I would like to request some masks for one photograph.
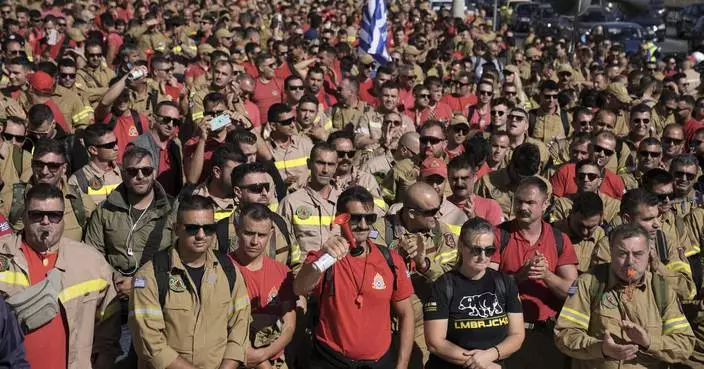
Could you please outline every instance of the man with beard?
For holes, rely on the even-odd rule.
[[[647,137],[641,141],[638,147],[637,154],[636,167],[634,171],[628,173],[624,173],[619,175],[623,181],[625,189],[629,190],[640,187],[642,175],[652,169],[662,168],[661,160],[662,158],[662,146],[659,140],[653,137]]]
[[[216,148],[212,155],[210,173],[203,182],[194,189],[193,194],[208,198],[213,201],[215,212],[214,214],[216,222],[229,217],[233,212],[235,207],[233,198],[231,176],[234,168],[245,163],[246,159],[244,155],[231,144],[225,143]]]
[[[694,187],[699,172],[698,161],[693,155],[679,155],[672,160],[669,171],[674,178],[674,191],[672,200],[674,205],[676,214],[683,217],[690,213],[693,208],[699,206]]]
[[[8,85],[2,89],[2,94],[7,97],[12,99],[15,101],[19,101],[20,96],[27,90],[27,75],[32,72],[32,64],[25,56],[19,56],[9,59],[5,64],[9,81]]]
[[[310,95],[304,95],[299,101],[295,110],[296,116],[296,124],[299,132],[307,136],[315,143],[327,140],[328,133],[332,130],[331,121],[328,120],[323,112],[319,110],[320,106],[314,96]]]
[[[319,251],[311,252],[294,282],[294,291],[296,295],[320,297],[319,322],[313,334],[315,339],[310,368],[324,368],[353,365],[362,361],[375,368],[390,368],[395,366],[405,368],[411,363],[416,366],[423,365],[411,359],[414,325],[414,313],[410,298],[414,292],[404,260],[394,249],[378,245],[370,238],[371,228],[377,217],[373,212],[373,197],[363,188],[356,186],[348,189],[339,196],[335,214],[350,214],[349,224],[353,239],[336,236],[329,236]],[[392,329],[390,316],[392,308],[398,319],[398,329],[399,335],[398,350],[391,350]],[[316,268],[313,263],[326,253],[340,261],[325,271]],[[364,272],[368,268],[376,273]],[[360,275],[363,280],[355,283]],[[418,254],[425,254],[419,250]]]
[[[327,111],[334,106],[337,102],[336,98],[325,90],[324,86],[325,80],[325,72],[321,66],[317,65],[310,68],[304,80],[304,84],[306,88],[306,93],[315,96],[324,111]]]
[[[95,208],[95,204],[89,196],[83,193],[76,187],[68,185],[65,180],[68,169],[67,153],[62,142],[57,140],[41,139],[34,148],[31,167],[32,171],[32,176],[27,183],[21,182],[16,183],[12,186],[4,186],[0,194],[0,199],[2,203],[2,213],[8,215],[8,222],[15,231],[23,230],[22,216],[25,209],[24,199],[27,192],[36,184],[45,183],[62,190],[64,202],[63,220],[65,224],[63,233],[64,237],[77,241],[82,240],[84,228],[88,219]]]
[[[581,274],[589,271],[591,267],[604,261],[610,258],[598,255],[600,249],[599,245],[603,242],[608,242],[605,231],[600,225],[602,224],[603,204],[602,197],[593,192],[581,192],[576,194],[572,198],[572,207],[570,212],[567,217],[554,223],[554,226],[567,235],[572,243],[576,252],[578,261],[578,273]]]
[[[333,106],[331,114],[332,124],[332,128],[337,130],[342,129],[354,130],[358,126],[361,119],[364,114],[371,110],[370,106],[359,98],[359,93],[360,85],[356,78],[344,77],[340,82],[338,87],[340,98],[337,104]]]
[[[143,148],[148,150],[154,159],[153,164],[157,181],[161,184],[168,195],[175,196],[179,193],[184,183],[185,177],[183,167],[182,147],[181,142],[176,135],[176,127],[180,126],[182,122],[181,114],[177,106],[173,102],[160,102],[155,109],[155,117],[151,130],[139,136],[131,145]]]
[[[527,177],[522,179],[516,190],[512,207],[516,217],[500,225],[495,232],[495,245],[499,251],[492,258],[490,267],[516,277],[519,288],[519,294],[523,305],[524,317],[526,323],[526,335],[521,349],[506,360],[506,365],[512,368],[527,368],[542,367],[559,368],[564,366],[565,357],[556,349],[553,337],[553,320],[568,295],[569,287],[577,277],[577,257],[573,246],[567,235],[543,220],[544,213],[549,205],[549,193],[548,184],[541,177]]]
[[[540,83],[539,94],[539,109],[529,111],[530,136],[547,144],[548,142],[559,139],[563,139],[568,136],[569,127],[568,112],[560,108],[557,98],[560,90],[557,84],[551,80],[547,80]]]
[[[149,151],[139,147],[130,147],[125,153],[123,163],[124,180],[100,205],[91,217],[86,228],[85,241],[103,255],[115,272],[111,280],[123,304],[122,313],[122,335],[120,339],[122,355],[117,359],[125,365],[136,364],[136,357],[132,354],[128,355],[131,345],[131,335],[127,325],[127,303],[132,292],[135,272],[144,264],[151,259],[155,252],[166,248],[172,244],[172,226],[175,220],[174,199],[166,194],[162,186],[155,180],[156,174],[154,160]]]
[[[687,359],[692,352],[695,338],[685,316],[681,312],[676,294],[666,286],[664,279],[652,273],[653,260],[651,244],[652,240],[648,231],[638,224],[623,224],[610,233],[610,247],[606,251],[611,256],[610,263],[580,276],[571,288],[572,292],[566,301],[557,320],[555,331],[555,343],[561,351],[572,358],[572,367],[576,369],[592,368],[601,369],[611,368],[616,362],[628,362],[632,368],[656,367],[664,362],[680,362]],[[621,313],[615,319],[610,316],[612,309]]]
[[[476,168],[464,155],[450,160],[448,167],[448,181],[453,194],[447,197],[447,201],[453,204],[463,211],[468,218],[480,217],[486,220],[495,227],[504,221],[502,210],[500,205],[496,200],[479,196],[472,193],[476,179]]]
[[[92,40],[88,40],[84,47],[86,60],[86,64],[81,70],[77,71],[76,81],[81,91],[83,91],[82,95],[92,104],[98,103],[107,91],[111,81],[115,76],[113,70],[104,63],[104,50],[100,41]]]
[[[670,124],[664,128],[662,138],[661,138],[663,150],[662,166],[666,169],[670,168],[671,163],[674,158],[685,153],[685,139],[684,130],[680,124]]]
[[[589,146],[590,158],[599,168],[603,173],[604,180],[599,188],[601,192],[616,199],[620,199],[624,192],[624,185],[622,180],[613,172],[606,168],[607,161],[614,155],[616,147],[616,138],[614,134],[608,131],[602,131],[592,138],[591,146]],[[563,197],[577,192],[577,186],[575,181],[576,163],[568,163],[561,166],[551,178],[551,182],[553,189],[553,194],[557,196]]]

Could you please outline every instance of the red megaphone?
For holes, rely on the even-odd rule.
[[[341,229],[343,237],[347,240],[351,247],[350,252],[351,256],[356,256],[361,255],[365,250],[361,247],[357,247],[357,242],[352,232],[349,222],[351,217],[349,213],[341,213],[334,218],[332,224],[339,225]]]

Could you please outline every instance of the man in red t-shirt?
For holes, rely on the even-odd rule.
[[[574,248],[566,234],[559,231],[543,220],[543,216],[550,203],[547,182],[537,177],[525,177],[516,190],[513,205],[516,218],[500,225],[495,232],[495,242],[500,251],[492,257],[491,267],[514,276],[518,284],[526,328],[526,336],[522,348],[507,360],[506,365],[512,368],[562,368],[566,357],[555,347],[552,329],[555,316],[563,304],[568,294],[568,290],[577,277],[577,258]]]
[[[235,262],[238,266],[246,284],[251,306],[252,320],[250,324],[250,344],[246,348],[246,366],[257,367],[263,363],[275,366],[277,362],[283,362],[283,350],[291,342],[296,324],[296,298],[293,292],[293,274],[287,266],[267,256],[265,252],[269,246],[269,241],[273,234],[272,216],[276,216],[264,204],[250,203],[241,208],[239,213],[237,231],[238,247],[232,255]]]
[[[500,205],[496,200],[479,196],[472,193],[477,173],[476,169],[472,163],[464,156],[460,156],[450,160],[448,167],[448,179],[452,194],[446,199],[464,211],[469,218],[480,217],[486,220],[496,227],[504,221],[503,213]]]
[[[464,72],[459,75],[458,79],[452,82],[454,86],[452,94],[445,96],[439,101],[446,104],[456,113],[458,112],[463,114],[468,111],[469,106],[477,104],[478,100],[476,96],[471,93],[471,79],[469,73]]]
[[[256,64],[259,71],[259,77],[257,78],[255,87],[253,92],[252,101],[259,109],[260,117],[267,117],[268,110],[272,105],[283,101],[283,82],[275,77],[275,72],[274,67],[276,62],[273,56],[263,52],[258,55],[256,59]]]
[[[294,283],[294,292],[299,295],[312,295],[318,297],[320,306],[319,319],[314,335],[314,347],[310,367],[332,367],[335,362],[370,361],[371,367],[391,368],[395,360],[396,367],[404,368],[408,367],[414,336],[414,313],[410,298],[413,294],[413,288],[404,261],[396,251],[374,244],[370,235],[371,226],[376,220],[373,197],[365,188],[354,186],[344,191],[337,199],[337,214],[346,213],[351,217],[346,223],[352,231],[346,237],[332,236],[322,245],[321,250],[310,252]],[[391,328],[390,311],[392,307],[399,320],[400,340],[398,350],[391,350]],[[324,272],[315,265],[326,253],[338,261]],[[396,266],[392,269],[388,264],[389,259]]]

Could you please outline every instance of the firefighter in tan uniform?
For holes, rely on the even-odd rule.
[[[390,248],[396,248],[407,262],[415,292],[412,300],[415,317],[415,343],[409,368],[422,368],[429,355],[424,336],[423,327],[422,305],[429,296],[431,283],[454,267],[457,257],[457,237],[445,226],[436,220],[441,204],[442,199],[433,187],[423,182],[417,182],[409,187],[402,208],[395,213],[389,212],[386,223],[386,239],[390,240]]]
[[[604,91],[604,95],[608,96],[609,102],[607,107],[616,112],[616,121],[612,132],[618,137],[624,137],[628,135],[629,131],[629,118],[627,112],[633,100],[630,96],[625,84],[615,82],[608,85]]]
[[[32,155],[28,152],[8,141],[3,140],[0,144],[0,177],[3,183],[3,188],[12,187],[15,183],[28,181],[32,175],[31,164]]]
[[[559,89],[557,83],[551,80],[541,82],[539,94],[539,108],[530,112],[530,118],[532,130],[530,136],[546,144],[551,141],[557,139],[564,139],[568,134],[569,125],[565,126],[563,123],[563,118],[569,122],[569,118],[567,112],[562,112],[557,99]]]
[[[341,98],[339,102],[333,106],[330,116],[332,123],[332,129],[337,130],[348,129],[353,130],[358,127],[360,121],[364,115],[373,109],[363,101],[359,99],[359,83],[351,78],[343,78],[339,85]]]
[[[420,175],[420,180],[432,186],[442,199],[440,207],[436,217],[440,224],[448,228],[456,239],[459,237],[462,226],[468,219],[467,214],[462,210],[447,199],[445,195],[445,190],[449,184],[447,182],[448,172],[446,164],[443,160],[434,157],[430,157],[421,162]]]
[[[539,151],[540,161],[540,173],[546,168],[550,158],[550,153],[546,144],[541,141],[529,136],[529,115],[522,108],[514,108],[509,111],[507,133],[509,137],[509,149],[504,158],[504,165],[507,166],[517,147],[525,143],[534,144]]]
[[[137,272],[134,278],[128,323],[134,338],[133,344],[139,360],[139,368],[196,367],[206,369],[241,366],[245,360],[244,354],[249,331],[250,307],[247,291],[243,277],[227,255],[211,248],[215,242],[215,230],[214,213],[210,200],[200,196],[186,196],[180,201],[175,229],[178,238],[174,246],[159,252]]]
[[[286,196],[279,204],[278,213],[292,225],[293,232],[303,255],[312,250],[318,250],[332,233],[330,226],[334,217],[336,202],[339,192],[332,186],[331,182],[337,166],[337,153],[334,146],[326,143],[320,143],[315,145],[311,151],[307,166],[310,171],[310,177],[306,186]]]
[[[54,92],[53,99],[61,109],[65,122],[70,123],[74,130],[82,129],[94,122],[94,111],[87,99],[83,97],[80,83],[76,82],[77,76],[77,67],[75,63],[72,59],[62,59],[58,64],[59,72],[57,78],[57,83]]]
[[[650,256],[648,231],[639,226],[630,224],[617,227],[610,235],[612,262],[594,269],[591,273],[582,274],[569,289],[567,299],[558,318],[555,329],[556,346],[564,353],[572,358],[572,369],[598,369],[617,368],[630,369],[667,367],[667,363],[681,362],[689,357],[693,349],[694,337],[690,326],[680,309],[675,292],[667,286],[664,280],[648,270]]]
[[[48,184],[38,184],[27,192],[23,215],[25,227],[22,233],[9,235],[0,240],[0,293],[11,296],[6,300],[12,307],[27,335],[42,329],[59,314],[64,330],[68,363],[63,363],[67,369],[110,368],[120,352],[118,341],[119,335],[119,306],[112,280],[112,269],[101,255],[87,245],[62,237],[65,223],[63,195],[59,189]],[[44,272],[37,269],[37,263],[49,269],[45,279],[33,273]],[[29,350],[26,355],[31,363],[33,355],[43,354]]]
[[[295,126],[295,118],[293,113],[288,105],[280,103],[274,103],[269,110],[269,123],[273,128],[270,138],[265,141],[266,147],[273,158],[282,178],[287,185],[290,193],[305,186],[309,178],[309,173],[308,162],[312,151],[313,145],[312,141],[306,136],[298,133]]]
[[[83,138],[84,144],[90,157],[89,163],[77,171],[69,178],[68,182],[69,186],[73,186],[89,196],[95,204],[101,203],[118,185],[122,183],[122,176],[120,168],[116,161],[118,153],[117,144],[117,140],[111,128],[106,125],[100,124],[88,126],[83,133]]]
[[[76,87],[82,92],[82,96],[91,104],[95,106],[101,100],[103,96],[108,90],[110,81],[115,77],[114,71],[108,67],[104,59],[103,49],[100,42],[90,41],[85,44],[85,55],[87,62],[86,66],[77,72],[76,79]]]

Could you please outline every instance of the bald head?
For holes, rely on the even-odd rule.
[[[442,199],[431,185],[424,182],[416,182],[407,189],[405,198],[403,203],[404,207],[414,209],[434,209],[439,207]]]
[[[420,143],[419,139],[420,137],[419,133],[414,131],[412,132],[407,132],[402,135],[399,140],[399,146],[403,146],[417,154],[420,150]]]
[[[248,87],[252,87],[247,89],[248,90],[253,90],[255,86],[255,81],[253,77],[248,74],[244,73],[245,74],[241,74],[236,77],[236,81],[240,86],[241,87],[245,86]]]

